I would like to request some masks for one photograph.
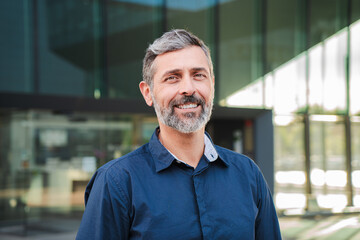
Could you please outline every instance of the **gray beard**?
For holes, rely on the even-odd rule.
[[[211,99],[207,105],[204,99],[194,96],[195,95],[189,96],[184,96],[180,99],[175,99],[170,102],[168,108],[161,108],[156,101],[154,97],[152,91],[151,93],[152,98],[154,105],[155,111],[158,118],[163,124],[168,126],[182,133],[190,133],[195,132],[203,128],[207,123],[210,119],[212,111],[213,105],[213,100]],[[200,104],[201,108],[201,112],[199,116],[196,116],[196,113],[189,113],[183,114],[183,120],[175,113],[175,106],[180,104],[184,104],[190,102]]]

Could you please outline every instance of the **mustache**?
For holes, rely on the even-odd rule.
[[[191,96],[182,96],[181,98],[175,99],[170,102],[170,106],[173,107],[177,105],[179,105],[189,103],[193,103],[198,104],[202,106],[205,104],[205,100],[203,98],[193,95],[189,95]]]

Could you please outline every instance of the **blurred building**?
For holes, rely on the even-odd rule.
[[[0,120],[0,227],[32,221],[45,221],[49,216],[80,217],[83,210],[83,191],[95,169],[110,160],[121,156],[147,142],[157,124],[153,110],[146,106],[137,87],[141,79],[142,60],[146,47],[166,30],[174,28],[185,28],[199,36],[210,46],[215,67],[216,83],[216,105],[213,118],[207,128],[216,143],[252,157],[262,170],[273,192],[277,209],[284,214],[318,212],[341,212],[360,209],[360,78],[360,0],[198,0],[14,0],[0,2]]]

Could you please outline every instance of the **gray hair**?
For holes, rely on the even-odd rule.
[[[154,74],[153,64],[156,57],[161,54],[174,51],[183,49],[187,47],[193,46],[197,46],[201,47],[205,54],[207,58],[210,70],[211,77],[213,77],[213,66],[212,62],[209,48],[205,45],[203,41],[196,36],[189,32],[185,30],[181,29],[175,29],[168,32],[164,33],[161,37],[157,39],[147,48],[145,56],[143,60],[143,79],[152,89],[153,83],[152,79]]]

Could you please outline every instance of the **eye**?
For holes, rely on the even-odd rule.
[[[206,78],[206,75],[201,73],[195,73],[194,75],[195,79],[202,80]]]
[[[163,80],[166,82],[173,82],[178,80],[179,79],[178,76],[174,75],[171,75],[167,77]]]

